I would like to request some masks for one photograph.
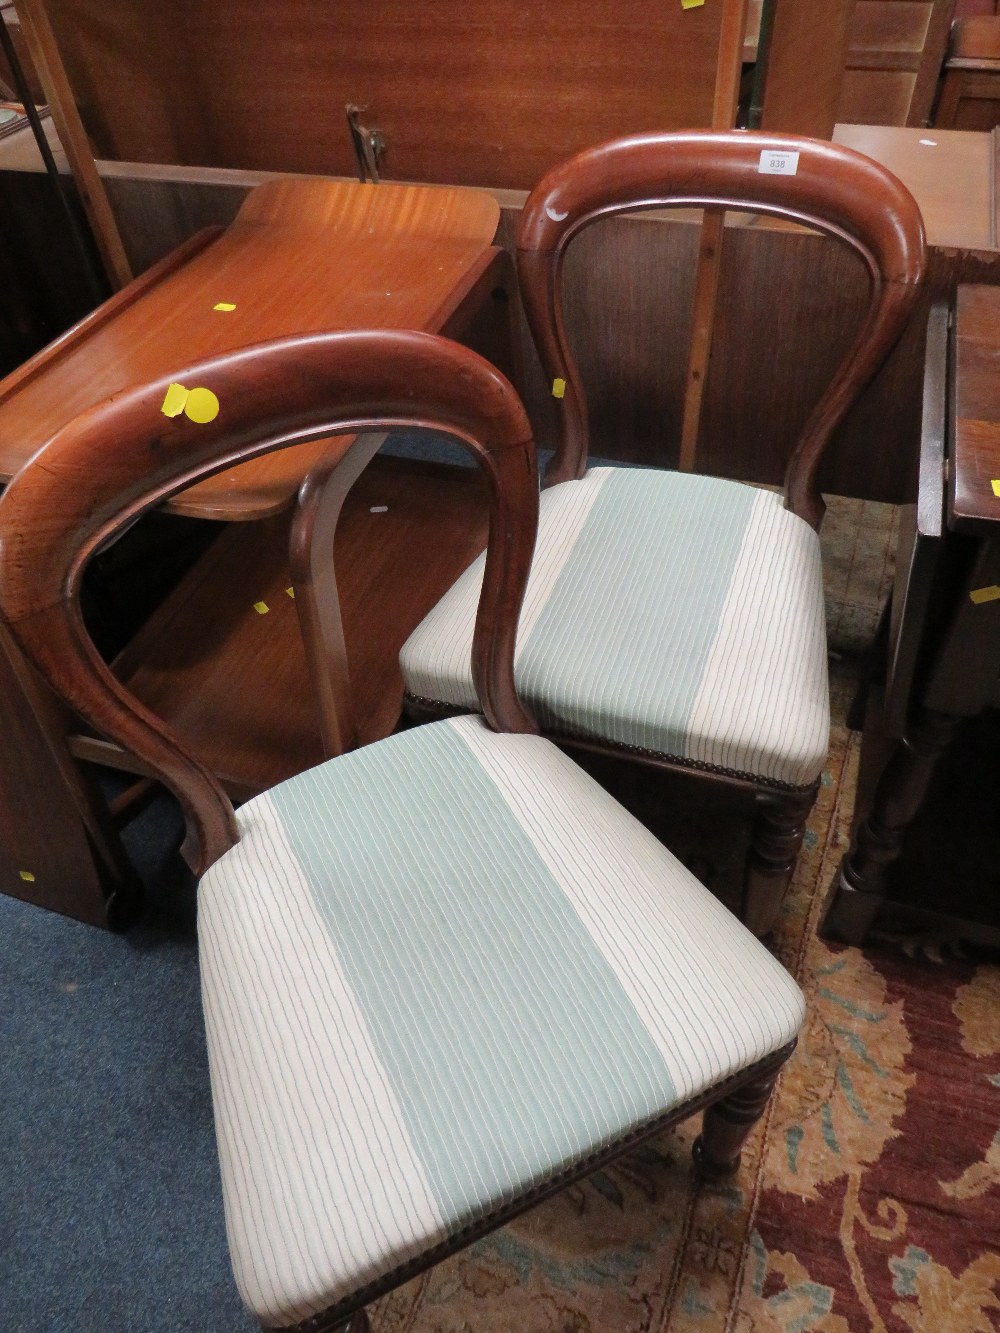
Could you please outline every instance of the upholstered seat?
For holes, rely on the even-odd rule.
[[[684,765],[737,774],[779,786],[807,787],[819,777],[828,749],[829,713],[823,591],[818,536],[807,523],[783,507],[780,495],[715,478],[646,469],[593,468],[579,481],[568,481],[542,492],[535,558],[519,626],[515,673],[519,692],[548,733],[609,741]],[[483,566],[480,558],[413,632],[400,654],[407,694],[434,707],[475,708],[470,649]]]
[[[479,718],[464,717],[415,729],[294,778],[247,804],[238,814],[240,841],[209,870],[201,884],[199,922],[205,1008],[229,1237],[237,1280],[247,1306],[269,1327],[293,1324],[350,1299],[387,1275],[731,1076],[787,1046],[802,1021],[802,995],[782,967],[661,845],[552,744],[538,737],[495,734]]]

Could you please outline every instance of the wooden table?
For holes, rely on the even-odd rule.
[[[836,127],[833,140],[881,162],[905,183],[921,206],[931,250],[964,251],[973,254],[993,254],[1000,248],[997,217],[1000,186],[997,176],[1000,137],[995,133],[971,133],[962,131],[841,124]]]
[[[116,661],[116,671],[135,693],[168,720],[238,798],[245,796],[354,743],[392,730],[402,699],[396,657],[401,641],[485,542],[485,509],[476,471],[401,463],[377,466],[351,490],[356,475],[377,449],[382,437],[360,437],[338,469],[328,441],[304,445],[222,473],[175,498],[167,508],[178,514],[225,522],[219,537]],[[264,184],[248,196],[232,226],[197,235],[0,383],[0,478],[7,479],[69,418],[112,393],[166,373],[183,383],[185,366],[228,349],[299,332],[345,327],[416,327],[475,339],[478,325],[502,341],[508,310],[493,310],[490,298],[507,305],[510,260],[492,245],[500,210],[490,194],[464,189],[289,178]],[[121,875],[109,835],[64,748],[80,757],[130,769],[131,760],[94,737],[73,735],[36,689],[23,664],[10,652],[0,662],[0,732],[7,738],[0,773],[0,889],[93,922],[105,920],[105,894]],[[388,570],[403,547],[409,556],[408,577],[391,583]],[[336,544],[344,629],[334,575],[333,532],[347,496]]]
[[[0,480],[7,480],[66,420],[115,392],[233,348],[297,333],[333,328],[403,326],[444,329],[497,257],[491,246],[500,208],[489,194],[474,190],[394,185],[375,187],[317,178],[290,178],[268,182],[251,192],[230,228],[203,230],[0,383]],[[170,504],[174,512],[226,520],[259,519],[280,511],[291,502],[301,480],[323,456],[325,445],[312,444],[252,463],[202,483]],[[235,307],[216,311],[218,302]]]
[[[995,748],[955,804],[962,763],[939,793],[936,814],[926,801],[958,730],[974,748],[986,732],[996,742],[996,716],[984,712],[1000,702],[1000,292],[992,287],[960,286],[950,336],[945,309],[934,311],[929,334],[919,499],[904,525],[894,591],[885,687],[866,726],[855,836],[834,883],[824,917],[824,933],[861,944],[887,896],[905,906],[919,901],[939,926],[946,914],[962,913],[962,931],[1000,943],[1000,890]],[[912,852],[931,817],[934,831],[916,857]],[[930,899],[923,890],[928,879],[937,891]],[[940,798],[956,807],[941,815]]]

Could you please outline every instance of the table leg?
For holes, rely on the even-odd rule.
[[[952,738],[958,718],[922,709],[896,748],[877,785],[871,811],[859,827],[839,869],[819,924],[820,935],[855,945],[862,945],[884,898],[886,873],[900,854],[906,830],[924,802],[936,762]]]

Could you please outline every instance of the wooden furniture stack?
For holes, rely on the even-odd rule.
[[[90,138],[104,152],[148,159],[346,173],[360,164],[369,177],[386,174],[503,186],[529,183],[546,166],[596,138],[648,124],[733,123],[746,0],[726,0],[691,9],[648,3],[626,13],[604,0],[586,0],[567,13],[514,16],[499,7],[437,6],[432,17],[384,3],[349,14],[311,0],[271,7],[250,26],[239,4],[129,7],[18,0],[58,93],[60,54]],[[396,649],[408,631],[483,542],[485,509],[469,473],[414,465],[369,471],[352,493],[338,530],[341,629],[328,558],[343,489],[327,485],[323,451],[311,446],[232,477],[222,476],[178,503],[181,511],[228,524],[218,542],[116,664],[133,690],[172,715],[187,742],[242,797],[357,740],[385,733],[399,712]],[[289,180],[264,185],[223,238],[190,237],[192,212],[182,205],[155,219],[180,222],[186,242],[0,386],[0,452],[6,477],[73,414],[110,392],[233,346],[310,328],[406,324],[468,337],[504,361],[509,318],[503,253],[490,248],[500,211],[493,197],[444,189]],[[79,844],[41,870],[40,844],[50,846],[46,782],[32,783],[31,811],[10,816],[20,832],[3,850],[4,889],[96,922],[109,915],[102,897],[120,881],[121,866],[107,864],[104,832],[89,793],[82,795],[61,739],[68,728],[42,720],[24,691],[14,691],[0,729],[28,728],[53,761],[92,853],[81,876]],[[405,547],[414,573],[402,602],[383,599],[386,564]],[[77,757],[124,764],[99,738],[78,736],[70,742]],[[420,558],[423,516],[443,507],[451,517],[436,523],[432,558]],[[246,177],[223,196],[228,222],[245,192]],[[355,686],[351,698],[329,685],[331,665]],[[311,656],[294,647],[300,627],[315,647]],[[16,786],[17,748],[2,780]],[[211,718],[211,743],[198,720]],[[281,86],[271,103],[260,91]]]
[[[929,124],[940,72],[948,47],[949,32],[956,0],[856,0],[851,21],[845,74],[837,119],[842,122],[876,125],[921,126]]]
[[[854,838],[832,887],[822,926],[826,934],[860,945],[885,905],[911,930],[917,925],[1000,944],[1000,903],[996,862],[996,749],[1000,682],[1000,396],[997,391],[996,365],[1000,341],[1000,290],[973,286],[959,288],[951,328],[947,306],[934,308],[929,330],[918,500],[903,516],[884,679],[872,693],[865,730]]]
[[[1000,15],[983,15],[957,19],[953,27],[951,43],[935,117],[935,127],[977,130],[992,130],[1000,121]]]

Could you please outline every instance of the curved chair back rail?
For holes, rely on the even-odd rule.
[[[494,729],[534,733],[536,725],[518,701],[513,678],[514,636],[533,551],[538,499],[537,469],[531,429],[517,394],[499,372],[475,354],[445,339],[426,333],[380,330],[294,337],[233,352],[109,399],[67,425],[33,457],[0,499],[0,615],[24,652],[63,700],[98,731],[149,763],[182,804],[187,826],[185,856],[199,875],[237,840],[231,804],[214,778],[157,719],[118,683],[98,655],[83,624],[77,597],[84,567],[91,555],[144,512],[187,486],[237,463],[324,436],[404,426],[441,430],[467,445],[488,478],[491,503],[487,568],[475,631],[474,672],[482,710]],[[217,418],[206,424],[164,415],[161,409],[170,383],[209,388],[221,403]]]
[[[786,505],[817,527],[823,514],[816,473],[825,447],[853,401],[877,371],[907,323],[926,270],[926,239],[919,207],[905,186],[882,166],[849,148],[796,136],[771,137],[745,132],[690,132],[641,135],[606,143],[581,153],[547,174],[531,193],[522,214],[517,243],[519,279],[529,324],[549,381],[565,380],[565,394],[557,400],[561,441],[546,477],[546,485],[584,475],[589,442],[586,405],[578,369],[569,348],[560,295],[562,261],[570,241],[592,222],[614,214],[667,207],[710,206],[769,215],[812,227],[846,244],[864,261],[870,278],[870,305],[851,348],[804,426],[790,458],[785,477]],[[793,175],[761,173],[762,153],[799,154]]]

